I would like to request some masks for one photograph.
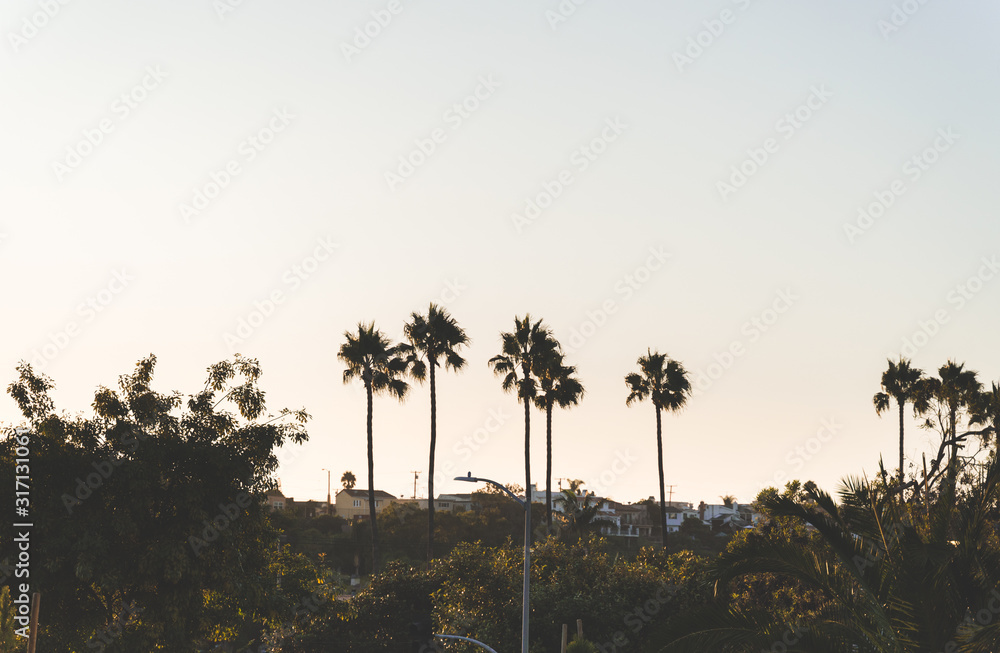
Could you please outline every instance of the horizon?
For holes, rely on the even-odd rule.
[[[306,408],[310,442],[280,450],[277,477],[290,497],[326,496],[325,467],[367,483],[364,402],[336,356],[345,332],[371,320],[395,343],[406,319],[433,301],[448,310],[471,337],[465,371],[438,375],[437,494],[456,493],[462,473],[523,485],[523,410],[486,366],[515,317],[529,313],[550,326],[587,391],[579,407],[553,410],[553,479],[577,478],[611,498],[657,496],[654,410],[648,401],[627,408],[625,377],[649,348],[684,363],[695,392],[681,412],[663,414],[665,483],[694,503],[727,494],[748,505],[762,488],[807,479],[834,495],[842,478],[895,470],[899,437],[894,410],[879,417],[871,405],[887,361],[903,354],[930,375],[948,360],[963,362],[987,385],[1000,379],[1000,349],[990,343],[1000,319],[1000,225],[992,186],[1000,140],[997,122],[1000,6],[982,0],[956,5],[852,0],[831,6],[737,0],[677,4],[546,1],[468,5],[455,0],[378,0],[346,6],[183,0],[164,6],[122,6],[104,0],[68,4],[18,0],[1,12],[7,156],[0,161],[0,263],[9,311],[0,360],[4,388],[23,359],[54,379],[56,410],[87,413],[97,386],[113,387],[143,356],[157,355],[154,389],[192,394],[203,386],[206,367],[239,353],[260,361],[269,410]],[[393,494],[427,491],[428,387],[414,383],[406,402],[374,399],[375,487]],[[913,465],[937,448],[937,438],[906,411],[906,457]],[[544,489],[544,413],[532,410],[532,480]],[[0,427],[21,423],[17,407],[6,393],[0,403]]]

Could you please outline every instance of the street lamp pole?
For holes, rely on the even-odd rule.
[[[520,499],[503,485],[490,479],[474,477],[469,472],[467,477],[455,477],[455,481],[474,482],[482,482],[492,485],[508,495],[524,508],[525,514],[524,553],[523,588],[522,605],[522,653],[528,653],[529,639],[530,574],[531,517],[531,506],[530,497],[526,489],[525,500]]]
[[[328,486],[327,505],[328,512],[331,504],[331,483],[330,479],[331,479],[330,475],[331,473],[329,469],[323,468],[322,472],[323,471],[327,471],[328,475]]]

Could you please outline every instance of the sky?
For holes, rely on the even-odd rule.
[[[116,1],[8,0],[0,11],[0,266],[5,310],[0,355],[0,380],[6,387],[22,359],[54,379],[57,409],[89,414],[93,393],[151,353],[157,356],[155,388],[190,394],[202,389],[207,366],[239,353],[260,360],[269,410],[304,407],[311,415],[308,444],[283,448],[278,476],[286,496],[320,500],[346,469],[366,485],[365,404],[357,385],[343,385],[337,353],[347,331],[369,320],[396,342],[409,315],[435,302],[447,309],[472,337],[464,372],[439,377],[436,493],[472,491],[452,476],[471,474],[523,485],[523,412],[486,365],[516,317],[528,313],[550,325],[587,390],[580,406],[553,414],[553,478],[579,478],[598,493],[627,503],[657,494],[655,414],[649,402],[627,407],[624,377],[650,348],[683,363],[697,391],[682,411],[663,416],[665,477],[675,500],[713,503],[726,493],[748,503],[760,488],[798,478],[834,491],[844,476],[875,473],[881,455],[895,469],[898,435],[894,416],[877,416],[871,404],[888,357],[906,356],[931,373],[950,358],[967,364],[986,382],[1000,380],[1000,227],[995,219],[1000,81],[999,5],[983,0],[954,3],[905,0],[534,1],[382,0],[344,2],[241,0]],[[375,399],[375,485],[400,497],[427,493],[429,388],[415,383],[407,400]],[[907,460],[936,451],[937,437],[908,418]],[[544,416],[532,411],[532,476],[544,482]],[[0,424],[20,422],[15,402],[0,397]]]

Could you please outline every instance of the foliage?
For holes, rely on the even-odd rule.
[[[42,592],[39,650],[73,651],[99,647],[107,651],[192,650],[211,641],[254,642],[280,615],[283,598],[268,570],[274,559],[277,535],[270,525],[263,502],[277,464],[275,447],[305,441],[307,412],[283,410],[276,416],[267,414],[257,361],[238,356],[209,367],[206,386],[183,402],[180,393],[162,394],[151,387],[156,358],[150,356],[138,362],[133,372],[119,377],[119,390],[99,387],[93,401],[94,416],[57,416],[48,393],[55,385],[23,363],[9,389],[32,428],[26,435],[0,440],[0,483],[12,488],[17,445],[30,447],[32,542],[31,589]],[[14,558],[13,539],[6,529],[0,541],[0,559]]]
[[[1000,598],[996,584],[1000,574],[997,503],[1000,496],[1000,469],[994,456],[979,481],[957,493],[946,477],[934,503],[925,507],[903,502],[885,481],[845,480],[838,505],[829,495],[809,485],[797,497],[770,492],[758,501],[776,521],[738,540],[711,566],[709,577],[717,586],[716,600],[704,609],[694,611],[671,623],[668,651],[752,651],[771,648],[779,640],[787,651],[831,652],[848,650],[901,653],[948,650],[974,653],[994,651],[1000,640]]]

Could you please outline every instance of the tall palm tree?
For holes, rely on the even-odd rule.
[[[409,388],[408,384],[399,377],[405,372],[406,364],[398,355],[397,349],[381,331],[377,330],[373,322],[368,324],[358,323],[356,334],[348,331],[343,334],[346,340],[339,349],[338,358],[347,366],[343,373],[343,383],[348,384],[355,379],[361,379],[365,386],[367,401],[367,436],[369,513],[371,530],[372,568],[374,573],[378,565],[377,524],[374,477],[373,434],[373,394],[388,394],[402,401],[405,397]]]
[[[888,368],[883,372],[881,380],[882,391],[875,394],[873,398],[874,407],[878,416],[889,409],[890,397],[897,402],[899,417],[899,459],[898,482],[901,488],[904,482],[904,408],[906,403],[915,400],[919,392],[923,371],[911,366],[911,361],[900,356],[898,364],[888,359]]]
[[[550,529],[552,525],[552,499],[551,484],[552,462],[552,410],[555,405],[564,408],[577,405],[585,393],[585,389],[575,376],[576,367],[563,365],[563,355],[557,352],[544,362],[539,372],[539,393],[534,399],[535,406],[546,412],[546,524]]]
[[[650,398],[655,408],[656,415],[657,449],[659,475],[660,515],[662,546],[666,549],[668,544],[665,501],[661,414],[663,410],[678,411],[686,404],[691,392],[691,387],[686,370],[680,362],[670,359],[667,355],[647,350],[647,355],[639,357],[637,361],[641,372],[626,374],[625,381],[630,391],[626,401],[627,405]]]
[[[524,406],[525,433],[524,442],[525,464],[525,490],[526,500],[530,506],[531,498],[530,467],[530,409],[532,401],[537,395],[538,375],[548,359],[559,351],[559,345],[554,339],[549,328],[540,320],[532,323],[531,316],[526,314],[523,319],[515,318],[515,330],[501,333],[501,353],[490,359],[488,363],[496,376],[503,376],[502,387],[506,392],[516,392],[518,399]]]
[[[436,368],[444,364],[445,369],[461,370],[467,361],[456,351],[470,342],[465,332],[448,312],[432,302],[425,316],[413,311],[410,322],[404,325],[404,334],[408,341],[399,348],[412,376],[422,382],[429,375],[430,395],[430,439],[428,473],[428,532],[427,561],[433,560],[435,501],[434,490],[436,435]]]

